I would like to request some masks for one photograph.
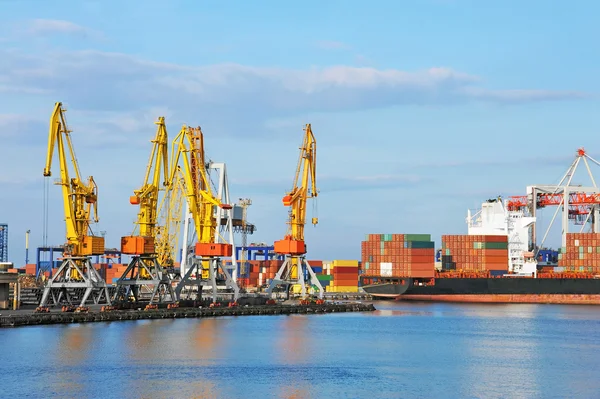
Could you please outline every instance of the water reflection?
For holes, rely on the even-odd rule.
[[[91,355],[96,348],[93,342],[96,332],[92,325],[86,324],[75,324],[73,325],[61,326],[57,329],[58,333],[58,339],[56,339],[55,344],[47,354],[50,358],[51,364],[54,369],[54,375],[47,381],[50,385],[49,389],[60,395],[72,395],[72,397],[79,397],[84,396],[86,386],[85,379],[81,377],[92,360]]]
[[[300,315],[290,315],[282,318],[277,327],[276,354],[279,359],[279,362],[287,371],[279,381],[278,397],[290,399],[310,398],[310,386],[305,382],[309,380],[306,365],[314,355],[313,351],[316,346],[312,341],[312,337],[308,335],[310,331],[309,324],[314,321],[315,317]],[[292,375],[288,377],[288,373]]]
[[[384,309],[378,310],[367,315],[375,317],[388,317],[409,316],[433,316],[435,313],[428,311],[413,311],[393,310],[389,310]]]
[[[310,350],[309,341],[306,336],[308,332],[307,324],[310,320],[306,316],[300,315],[291,315],[286,317],[281,318],[281,323],[279,323],[276,344],[277,350],[277,354],[281,362],[285,364],[299,364],[307,361]]]
[[[5,378],[5,396],[20,397],[251,398],[363,398],[378,397],[435,398],[458,397],[511,398],[527,397],[594,398],[600,390],[599,370],[600,308],[551,305],[481,305],[386,303],[379,312],[308,315],[162,320],[0,329],[1,374],[20,378]]]
[[[455,308],[456,313],[462,312],[461,319],[460,334],[456,347],[457,362],[465,365],[464,373],[460,373],[460,394],[464,397],[500,397],[523,398],[538,397],[540,393],[538,384],[542,383],[537,366],[540,362],[540,349],[537,338],[540,333],[536,317],[541,310],[539,305],[491,305],[469,304]]]
[[[306,387],[301,388],[292,386],[283,386],[278,389],[279,393],[277,397],[283,399],[303,399],[312,398],[308,388]]]

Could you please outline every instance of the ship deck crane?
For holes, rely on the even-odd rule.
[[[284,285],[288,296],[290,286],[294,284],[300,284],[302,298],[306,298],[306,282],[319,289],[319,298],[323,298],[323,288],[305,257],[307,251],[304,239],[304,229],[306,221],[306,207],[308,198],[316,198],[318,194],[316,186],[316,141],[310,123],[305,126],[305,134],[303,143],[301,147],[293,187],[283,198],[283,205],[290,207],[288,225],[288,231],[283,240],[275,241],[274,252],[284,255],[284,262],[269,285],[267,292],[270,296],[277,285]],[[318,223],[318,219],[313,216],[312,221],[313,226]],[[301,175],[301,183],[297,182]]]
[[[63,309],[69,311],[86,311],[85,305],[90,297],[96,305],[105,300],[110,306],[110,299],[107,285],[91,262],[91,255],[103,255],[105,247],[104,237],[93,235],[90,226],[92,222],[98,222],[97,203],[98,189],[93,177],[89,177],[87,183],[82,180],[71,139],[71,132],[67,126],[64,109],[61,102],[56,102],[51,116],[50,122],[46,164],[43,173],[44,177],[50,177],[54,151],[55,147],[58,153],[60,168],[60,177],[55,184],[62,186],[67,241],[62,262],[57,271],[50,280],[46,283],[38,311],[48,311],[47,304],[51,297],[55,306],[66,300],[67,304]],[[66,150],[69,153],[75,176],[70,177]],[[79,306],[75,309],[73,304],[80,297]],[[91,218],[93,207],[93,221]]]
[[[168,136],[164,117],[159,117],[155,123],[158,127],[155,136],[149,161],[147,165],[144,182],[140,189],[134,191],[134,195],[130,197],[130,204],[140,206],[133,235],[121,237],[121,252],[133,256],[128,266],[117,282],[117,287],[112,300],[140,302],[140,290],[144,287],[153,287],[148,307],[156,307],[156,303],[176,302],[176,300],[170,277],[162,265],[158,263],[157,245],[159,198],[161,187],[167,186],[167,181],[169,177],[168,150]]]
[[[511,196],[507,202],[507,208],[512,211],[527,211],[535,218],[538,209],[548,206],[557,206],[555,212],[539,246],[537,245],[537,228],[535,223],[531,230],[531,242],[534,247],[534,258],[536,258],[540,248],[544,246],[545,241],[560,210],[562,210],[562,246],[566,247],[566,235],[569,231],[569,221],[582,225],[582,231],[588,221],[592,221],[592,228],[594,232],[600,232],[600,190],[597,186],[591,170],[589,162],[600,166],[600,162],[588,155],[584,148],[579,148],[574,160],[562,178],[558,185],[541,185],[527,187],[528,195],[524,196]],[[582,161],[585,167],[592,186],[587,187],[572,184],[572,182],[578,167]]]
[[[206,170],[203,135],[200,128],[190,128],[184,125],[180,132],[173,141],[170,185],[176,172],[181,171],[183,175],[187,204],[194,223],[197,239],[194,249],[195,261],[187,267],[176,289],[177,300],[182,299],[182,290],[192,287],[197,287],[197,298],[201,298],[204,286],[211,286],[213,293],[212,297],[213,303],[217,301],[217,275],[220,270],[225,277],[225,287],[233,291],[234,302],[239,298],[239,288],[228,270],[222,264],[222,257],[232,257],[232,244],[225,241],[217,242],[218,229],[215,214],[215,206],[230,213],[232,205],[222,203],[220,198],[216,198],[213,194]],[[183,160],[183,171],[179,164],[179,160]]]

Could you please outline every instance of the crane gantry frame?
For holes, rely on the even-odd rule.
[[[248,233],[247,226],[247,213],[248,207],[252,205],[252,200],[249,198],[239,198],[239,205],[242,209],[241,233],[242,235],[241,257],[240,262],[240,275],[246,275],[248,265],[247,264],[246,254],[247,248],[247,237]]]
[[[541,185],[528,187],[528,196],[511,196],[507,202],[507,208],[512,211],[521,210],[528,210],[532,217],[536,217],[538,209],[548,206],[557,206],[556,210],[540,244],[537,247],[537,228],[535,223],[532,227],[530,241],[533,247],[535,258],[539,250],[543,246],[558,213],[562,208],[562,246],[566,247],[566,235],[569,231],[569,220],[573,220],[577,224],[586,224],[591,218],[593,231],[600,232],[600,190],[597,186],[588,161],[600,166],[600,162],[588,155],[584,148],[579,148],[573,161],[557,185]],[[572,180],[582,160],[592,184],[591,188],[579,185],[572,185]]]
[[[93,236],[90,224],[99,220],[97,210],[98,188],[92,176],[88,178],[87,184],[82,181],[79,167],[71,140],[71,132],[68,128],[66,121],[65,112],[61,102],[56,102],[50,120],[46,162],[43,175],[50,178],[54,149],[56,148],[59,157],[60,177],[56,182],[62,189],[67,241],[65,246],[64,257],[56,273],[46,283],[38,311],[47,311],[48,300],[52,298],[55,306],[65,299],[68,304],[63,310],[85,310],[85,305],[90,295],[95,304],[99,304],[103,299],[110,305],[110,299],[107,285],[91,263],[91,256],[104,254],[105,246],[104,236]],[[79,306],[75,309],[69,289],[83,289]],[[68,150],[74,172],[74,177],[70,177],[65,144]],[[90,218],[93,206],[93,219]]]
[[[301,285],[301,295],[304,300],[306,296],[306,282],[309,282],[319,290],[319,299],[323,298],[324,290],[311,267],[306,259],[307,248],[304,239],[304,229],[306,221],[306,207],[308,198],[316,198],[318,194],[316,183],[316,141],[310,124],[306,124],[303,143],[301,147],[292,190],[283,197],[284,206],[290,207],[288,223],[288,231],[283,240],[275,241],[274,246],[274,251],[285,256],[284,261],[267,289],[267,293],[271,295],[275,287],[284,284],[288,298],[290,285],[297,284]],[[313,226],[318,223],[318,219],[313,216],[312,221]],[[301,175],[300,185],[297,184]]]
[[[140,289],[145,286],[153,287],[149,307],[156,307],[155,303],[176,302],[176,299],[171,280],[163,265],[158,263],[157,242],[158,229],[159,195],[162,187],[169,187],[167,181],[170,177],[168,159],[168,136],[164,117],[159,117],[155,123],[158,127],[154,139],[151,154],[146,169],[144,182],[140,189],[134,191],[134,195],[130,197],[130,204],[139,206],[139,210],[135,229],[140,229],[137,234],[121,237],[121,253],[133,255],[129,265],[117,281],[117,288],[114,294],[113,300],[140,302]],[[164,206],[170,206],[170,202],[163,202]],[[169,195],[166,191],[165,197]]]
[[[204,149],[204,138],[200,127],[192,128],[184,125],[177,136],[173,141],[171,161],[171,172],[170,185],[176,171],[180,171],[183,175],[188,210],[192,217],[198,240],[194,247],[195,260],[185,271],[176,289],[177,300],[182,299],[182,291],[188,286],[197,287],[197,298],[201,298],[203,287],[210,285],[213,289],[213,302],[217,302],[217,274],[220,269],[225,276],[226,287],[233,289],[234,302],[239,298],[239,288],[228,269],[222,265],[221,257],[233,257],[232,243],[217,239],[218,230],[215,215],[215,207],[220,208],[219,214],[223,211],[231,212],[232,205],[223,203],[221,198],[217,198],[213,194],[207,173]],[[183,162],[183,171],[179,163],[181,158]]]

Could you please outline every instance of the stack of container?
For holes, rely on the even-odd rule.
[[[506,272],[508,268],[509,255],[508,254],[508,236],[504,235],[442,235],[442,254],[441,258],[442,266],[442,270],[447,271],[457,270],[458,271],[472,271],[483,272],[487,271],[491,272],[498,271]]]
[[[270,283],[283,263],[283,260],[246,260],[245,265],[242,265],[240,260],[238,263],[238,284],[244,288],[256,288]],[[323,276],[324,272],[323,261],[317,260],[308,260],[309,264],[323,285],[328,285],[323,283],[322,276],[327,283],[330,279],[326,276]],[[231,266],[231,261],[227,261],[226,264]]]
[[[367,276],[394,277],[415,277],[426,278],[433,277],[435,273],[435,244],[431,239],[431,235],[427,234],[368,234],[365,241],[361,243],[363,274]]]
[[[570,272],[591,273],[600,273],[600,233],[567,233],[566,238],[566,247],[561,248],[558,258],[558,263],[559,267],[564,267],[564,271]]]
[[[321,265],[321,269],[320,272],[315,272],[320,283],[323,288],[327,291],[329,291],[328,287],[332,284],[333,276],[331,272],[332,268],[332,261],[320,261]],[[312,267],[314,261],[309,261],[309,263]]]
[[[276,260],[246,260],[244,265],[238,262],[238,284],[244,288],[252,288],[259,287],[265,284],[268,284],[269,280],[273,279],[284,261]],[[231,261],[227,261],[225,265],[232,265]]]
[[[358,292],[358,274],[359,264],[358,260],[333,260],[330,265],[330,272],[332,276],[332,279],[328,288],[328,292]]]

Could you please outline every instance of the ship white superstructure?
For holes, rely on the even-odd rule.
[[[500,197],[496,199],[489,200],[483,203],[481,209],[473,214],[468,210],[467,215],[468,235],[508,235],[508,250],[509,254],[508,267],[509,272],[520,274],[536,274],[537,267],[537,263],[531,256],[529,249],[530,228],[535,224],[536,218],[525,215],[523,211],[508,211],[506,204]]]

